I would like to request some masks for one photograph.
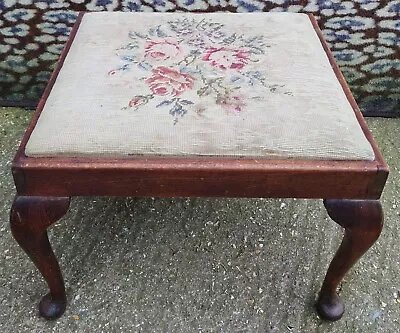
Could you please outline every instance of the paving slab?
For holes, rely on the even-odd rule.
[[[382,198],[385,215],[385,225],[382,235],[375,245],[348,274],[339,290],[347,306],[343,319],[334,323],[325,322],[316,315],[313,306],[328,265],[341,240],[342,230],[326,216],[321,200],[277,199],[214,199],[210,198],[170,199],[135,198],[73,198],[68,214],[51,228],[49,235],[63,272],[67,288],[68,306],[64,316],[53,322],[38,317],[37,304],[47,287],[31,262],[12,238],[8,220],[9,209],[15,192],[10,171],[10,162],[32,114],[28,111],[14,108],[2,108],[0,115],[0,332],[264,332],[400,332],[399,242],[400,224],[400,119],[368,119],[368,123],[391,169],[391,173]]]

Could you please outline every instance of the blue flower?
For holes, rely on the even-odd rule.
[[[354,54],[351,52],[347,52],[346,51],[339,53],[335,53],[335,59],[338,61],[350,61],[354,59]]]
[[[141,9],[141,5],[140,3],[136,3],[131,1],[129,1],[124,7],[130,11],[134,12],[138,12],[142,11]]]
[[[153,6],[160,6],[165,7],[166,5],[165,1],[161,0],[153,0],[152,3]]]
[[[133,56],[121,56],[121,60],[130,62],[134,61],[135,57]]]
[[[337,31],[328,29],[327,29],[323,31],[325,38],[330,41],[335,41],[342,42],[350,40],[350,36],[348,31],[346,30]]]
[[[37,81],[47,82],[49,79],[51,75],[51,72],[47,72],[43,71],[41,72],[39,72],[36,76]]]
[[[347,17],[335,17],[328,20],[325,25],[327,28],[338,29],[342,28],[346,29],[359,30],[363,30],[376,27],[375,26],[375,22],[373,18],[356,16],[355,17],[349,16],[345,16]]]
[[[242,7],[244,8],[246,12],[258,12],[262,10],[264,6],[263,2],[260,2],[260,4],[258,7],[256,4],[248,2],[241,0],[237,0],[238,7]]]
[[[58,22],[73,23],[75,22],[77,17],[77,13],[70,11],[52,11],[44,14],[44,20],[46,20],[52,22]]]
[[[346,6],[341,3],[333,2],[329,0],[318,0],[317,3],[318,7],[320,10],[325,9],[332,9],[336,11],[346,9]]]
[[[245,79],[243,77],[239,76],[232,76],[230,80],[232,83],[241,84],[245,82]]]
[[[394,3],[389,7],[388,11],[390,12],[393,12],[400,13],[400,3]]]
[[[360,107],[364,113],[368,114],[369,113],[379,114],[383,115],[384,113],[393,114],[393,110],[399,109],[398,108],[399,103],[399,99],[392,98],[388,97],[383,97],[375,95],[376,96],[372,95],[367,97],[363,100],[360,103]]]
[[[400,43],[400,37],[396,36],[396,34],[394,33],[386,32],[383,32],[379,33],[379,40],[380,44],[382,44],[390,46],[394,45],[399,45]]]
[[[113,1],[111,0],[97,0],[96,5],[99,6],[105,6],[111,4],[112,4]]]
[[[118,69],[122,71],[126,71],[129,70],[129,64],[125,64],[121,66],[118,68]]]

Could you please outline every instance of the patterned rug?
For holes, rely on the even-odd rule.
[[[400,33],[400,1],[357,0],[353,1],[324,0],[300,1],[276,0],[272,1],[252,0],[178,0],[174,1],[160,0],[73,0],[69,1],[57,0],[0,0],[0,106],[15,105],[32,107],[37,104],[71,29],[79,11],[130,11],[159,12],[182,11],[202,12],[225,11],[235,12],[278,11],[313,13],[317,18],[320,26],[350,87],[364,114],[371,116],[400,116]]]

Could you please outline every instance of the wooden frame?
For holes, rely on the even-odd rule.
[[[382,216],[379,203],[374,199],[379,199],[389,172],[386,164],[327,45],[313,15],[309,16],[336,75],[375,154],[375,161],[340,161],[283,159],[210,157],[151,157],[141,156],[119,159],[69,158],[34,158],[25,156],[25,147],[55,82],[83,17],[81,12],[76,24],[19,148],[12,165],[12,170],[17,192],[17,198],[12,208],[11,223],[14,236],[35,263],[49,284],[50,292],[41,302],[41,314],[48,318],[55,318],[64,312],[66,299],[61,274],[56,260],[47,239],[46,228],[67,212],[70,196],[118,196],[185,197],[196,196],[219,197],[282,197],[340,199],[370,199],[361,201],[353,200],[325,201],[332,218],[346,229],[347,234],[331,265],[321,291],[317,308],[322,317],[333,320],[339,319],[343,312],[343,305],[337,297],[336,289],[342,277],[356,260],[374,243],[382,227]],[[35,245],[25,243],[28,237],[42,240]],[[49,274],[46,262],[51,256],[53,264]],[[20,227],[23,219],[28,227]],[[41,215],[46,221],[37,221]],[[347,213],[342,217],[341,210]],[[47,213],[54,210],[54,215]]]

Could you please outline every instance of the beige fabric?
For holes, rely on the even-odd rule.
[[[361,129],[323,50],[319,40],[307,16],[303,14],[271,13],[234,14],[228,13],[201,14],[163,13],[91,13],[85,15],[65,62],[26,148],[26,154],[33,157],[51,156],[124,157],[140,154],[246,156],[293,158],[356,160],[374,160],[374,154]]]

